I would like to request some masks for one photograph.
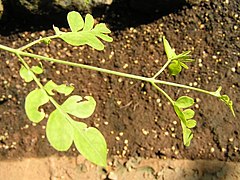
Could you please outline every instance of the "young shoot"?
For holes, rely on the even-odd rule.
[[[162,89],[157,85],[161,84],[193,90],[216,97],[225,103],[230,109],[234,116],[233,104],[228,95],[221,95],[221,87],[213,92],[181,84],[160,80],[159,77],[164,70],[168,68],[170,75],[177,76],[184,69],[189,69],[187,64],[193,61],[190,56],[190,50],[177,55],[171,47],[168,41],[163,36],[163,44],[167,56],[167,60],[163,67],[152,77],[145,77],[137,75],[125,73],[84,64],[71,62],[63,60],[42,56],[32,53],[26,52],[25,50],[39,43],[50,44],[54,39],[58,38],[73,46],[78,46],[87,45],[99,51],[104,49],[104,45],[101,41],[112,42],[113,40],[109,35],[111,32],[104,23],[94,24],[94,18],[89,14],[85,15],[85,19],[76,11],[68,12],[67,19],[70,28],[70,32],[63,32],[58,27],[54,26],[55,35],[41,38],[17,49],[5,46],[0,44],[0,49],[7,51],[16,55],[21,64],[19,72],[22,79],[26,82],[34,81],[38,86],[28,94],[25,100],[25,108],[26,114],[30,121],[37,123],[41,122],[46,117],[44,111],[39,111],[40,107],[47,103],[52,103],[55,108],[49,115],[46,126],[46,136],[52,147],[59,151],[67,151],[73,143],[79,152],[88,160],[100,166],[107,167],[107,144],[101,132],[96,128],[87,126],[84,122],[74,120],[72,116],[82,119],[91,117],[94,112],[96,106],[96,102],[92,96],[72,95],[74,88],[72,85],[61,84],[59,85],[50,80],[44,84],[40,82],[38,75],[43,73],[44,69],[40,60],[63,64],[79,68],[87,69],[114,75],[138,80],[148,82],[166,97],[171,102],[174,111],[181,122],[183,138],[183,145],[189,146],[193,137],[192,128],[196,127],[197,121],[193,119],[195,113],[191,108],[194,104],[194,99],[187,96],[182,96],[175,100],[173,99]],[[60,104],[54,99],[55,91],[68,97],[66,101]],[[24,58],[27,57],[39,60],[39,66],[30,66]]]

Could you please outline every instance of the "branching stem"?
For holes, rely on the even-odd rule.
[[[183,88],[200,92],[211,95],[217,97],[219,97],[213,92],[209,91],[198,88],[185,85],[172,82],[165,81],[156,79],[152,77],[151,78],[137,75],[120,72],[112,70],[106,69],[84,64],[71,62],[63,60],[56,59],[43,56],[34,54],[32,53],[24,52],[21,50],[8,47],[0,44],[0,49],[5,50],[12,53],[17,54],[15,55],[30,57],[38,59],[56,63],[62,64],[70,66],[79,67],[85,69],[87,69],[114,75],[129,78],[139,80],[156,84],[160,84],[173,86],[176,87]],[[157,75],[157,76],[163,71],[163,67],[162,70],[157,73],[154,77]],[[35,44],[41,41],[39,41],[39,40],[35,42]],[[26,45],[24,49],[28,46]],[[165,65],[168,64],[167,62]]]

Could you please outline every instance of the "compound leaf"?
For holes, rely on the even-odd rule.
[[[69,121],[64,114],[57,109],[50,114],[47,124],[46,129],[46,134],[48,139],[50,143],[56,150],[61,151],[67,151],[70,147],[73,141],[74,133],[73,127],[71,125]]]
[[[40,106],[44,105],[45,104],[49,101],[49,97],[45,91],[41,89],[36,89],[32,91],[27,95],[25,102],[25,110],[28,117],[32,122],[37,123],[44,119],[45,113],[43,112],[41,112],[38,110]]]
[[[54,95],[53,90],[54,90],[65,95],[66,96],[70,94],[74,89],[74,87],[70,85],[63,84],[59,85],[56,84],[51,80],[49,81],[44,85],[44,89],[49,93],[47,94]]]
[[[107,163],[107,147],[106,142],[103,136],[100,131],[95,128],[92,127],[86,128],[83,129],[82,126],[78,125],[78,122],[75,122],[74,131],[74,141],[75,145],[78,150],[85,158],[94,163],[100,166],[106,167]]]
[[[76,32],[80,30],[84,27],[84,21],[82,17],[79,13],[75,11],[72,11],[68,13],[67,18],[68,23],[72,32]]]
[[[85,96],[83,99],[82,97],[77,95],[72,95],[74,96],[69,97],[61,106],[64,111],[79,118],[86,118],[90,117],[93,113],[95,109],[96,105],[96,102],[93,97],[89,96]]]
[[[32,72],[25,67],[26,66],[21,65],[20,71],[20,75],[22,79],[24,79],[25,82],[31,82],[33,80],[33,76]]]
[[[194,103],[194,99],[190,97],[186,96],[182,96],[180,97],[175,101],[175,105],[179,107],[180,108],[187,108],[193,105]]]
[[[109,36],[105,34],[107,34],[111,32],[106,26],[104,23],[97,24],[94,28],[94,19],[92,15],[88,14],[87,14],[85,18],[85,22],[81,20],[80,19],[81,15],[78,12],[74,11],[75,12],[70,12],[68,16],[68,21],[72,32],[61,32],[58,28],[54,27],[55,32],[59,35],[60,38],[69,44],[75,46],[85,45],[86,44],[98,50],[103,50],[104,48],[104,44],[97,38],[99,38],[107,42],[111,42],[114,40]],[[79,20],[77,22],[76,18],[77,19]]]

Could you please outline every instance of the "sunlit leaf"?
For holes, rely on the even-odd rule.
[[[82,33],[78,32],[70,32],[66,33],[61,34],[61,36],[59,37],[69,44],[73,46],[78,46],[86,44],[86,38],[88,37],[84,37],[84,35]]]
[[[187,128],[194,128],[197,124],[197,122],[195,120],[191,119],[189,120],[187,120],[186,124]]]
[[[26,113],[31,122],[37,123],[44,119],[45,114],[44,112],[40,112],[39,109],[39,107],[45,104],[49,101],[49,98],[47,94],[44,90],[40,89],[36,89],[32,91],[27,95],[25,102],[25,107]]]
[[[35,74],[39,74],[43,73],[43,68],[40,66],[32,66],[31,69]]]
[[[54,29],[56,35],[60,35],[61,33],[61,32],[58,27],[57,27],[53,25],[53,29]]]
[[[194,103],[194,99],[190,97],[186,96],[182,96],[180,97],[175,101],[175,105],[179,107],[180,108],[187,108],[193,105]]]
[[[171,47],[169,43],[166,39],[167,38],[163,37],[163,42],[166,55],[167,53],[167,58],[170,59],[171,59],[176,56],[176,54],[172,48]]]
[[[182,67],[186,69],[188,69],[188,67],[185,63],[181,62],[179,62],[181,66]]]
[[[68,23],[72,32],[76,32],[80,30],[84,27],[84,21],[82,17],[79,13],[75,11],[72,11],[68,13],[67,17]]]
[[[233,104],[232,100],[230,100],[229,96],[225,95],[222,95],[218,98],[221,100],[229,107],[234,117],[236,116],[233,108]]]
[[[31,82],[33,80],[33,76],[32,72],[22,65],[21,66],[20,71],[20,75],[22,79],[24,79],[25,82]]]
[[[111,33],[111,32],[104,23],[100,23],[96,25],[93,31],[94,31],[107,34],[110,33]]]
[[[190,119],[194,117],[195,113],[192,109],[187,109],[183,111],[183,113],[186,119]]]
[[[46,132],[47,138],[52,146],[57,150],[60,151],[67,151],[70,147],[72,145],[74,134],[74,130],[68,119],[57,109],[50,114],[46,127]]]
[[[78,122],[75,122],[74,131],[74,142],[77,149],[85,158],[94,163],[100,166],[106,167],[107,165],[107,147],[106,142],[103,136],[100,131],[95,128],[92,127],[86,128],[83,129],[81,125],[78,125]]]
[[[94,24],[94,19],[92,15],[88,14],[85,16],[85,24],[83,30],[84,31],[89,31],[93,28]]]
[[[61,106],[64,111],[79,118],[86,118],[90,117],[93,113],[95,109],[96,105],[96,102],[93,97],[89,96],[85,96],[83,99],[82,97],[77,95],[72,95],[74,96],[69,97]]]
[[[181,121],[182,123],[186,125],[186,119],[183,113],[179,107],[175,105],[173,106],[174,108],[174,110],[178,117]]]
[[[185,146],[190,146],[191,141],[193,137],[193,132],[192,134],[191,130],[186,127],[184,126],[186,125],[182,125],[183,133],[183,141]]]
[[[51,95],[54,95],[53,90],[54,90],[65,95],[66,96],[70,94],[71,94],[71,93],[74,89],[74,87],[70,85],[63,84],[59,85],[56,84],[51,80],[49,81],[44,85],[44,89]]]
[[[181,72],[182,68],[179,62],[180,61],[174,60],[169,64],[169,66],[168,67],[171,75],[175,76],[179,74]]]

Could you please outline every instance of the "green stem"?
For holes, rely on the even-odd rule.
[[[152,78],[135,75],[106,69],[84,64],[77,63],[61,60],[47,57],[30,53],[21,51],[21,50],[8,47],[0,44],[0,49],[5,50],[18,55],[30,57],[39,59],[51,62],[58,63],[70,66],[79,67],[85,69],[87,69],[114,75],[129,78],[144,81],[157,84],[169,85],[171,86],[183,88],[192,90],[200,92],[214,96],[219,97],[212,92],[205,90],[189,86],[181,84],[165,81],[159,80]]]
[[[172,60],[171,59],[167,61],[164,65],[153,77],[155,79],[165,70],[163,69],[167,69],[166,68]]]
[[[44,39],[50,39],[57,38],[60,36],[58,35],[54,35],[44,38],[40,38],[26,45],[19,48],[18,49],[18,50],[23,51],[27,49],[36,44],[40,43],[44,41]]]
[[[173,106],[174,104],[174,102],[170,96],[163,90],[153,82],[151,84],[159,91],[166,96],[166,98],[170,101]]]

